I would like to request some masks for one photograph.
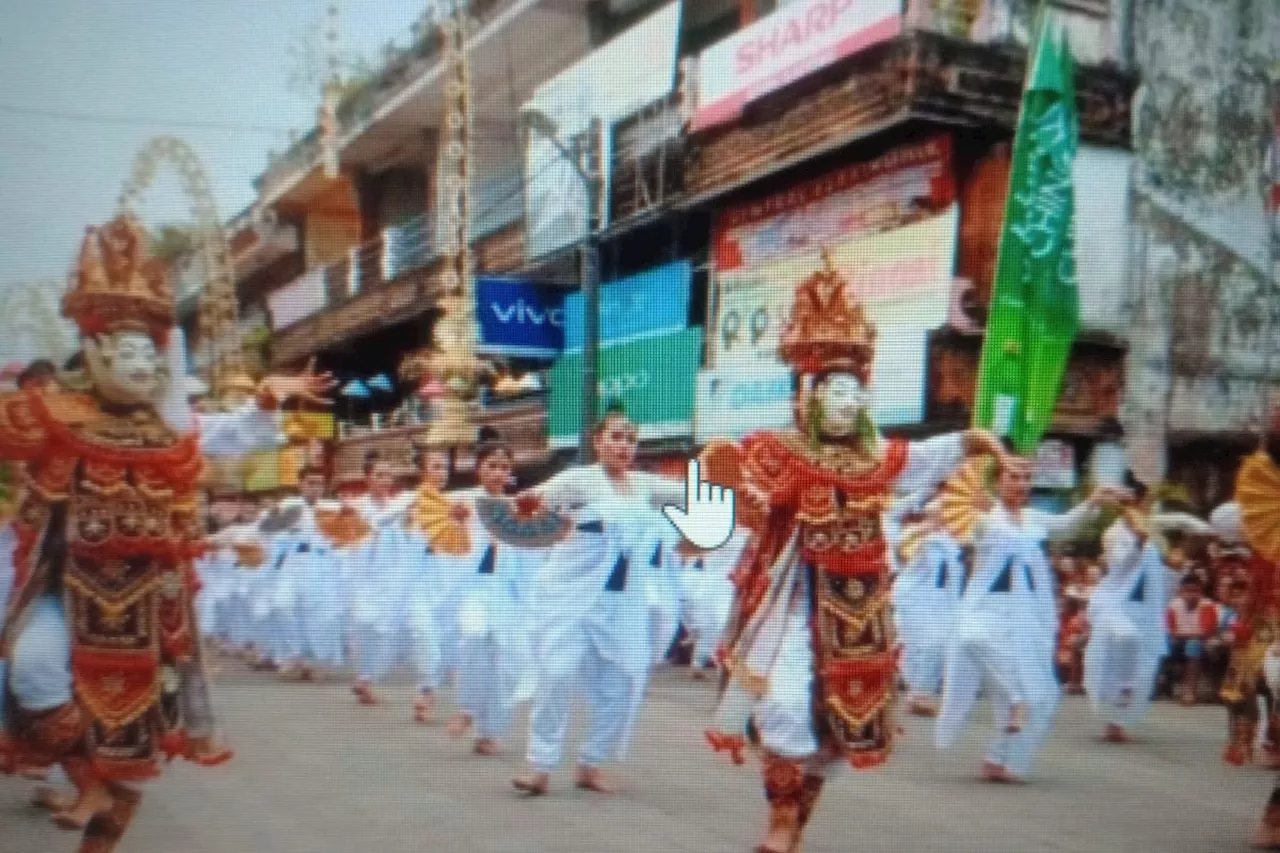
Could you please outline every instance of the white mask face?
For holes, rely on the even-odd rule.
[[[88,372],[96,387],[107,397],[115,402],[136,404],[156,401],[164,386],[165,375],[156,346],[150,336],[142,332],[124,331],[101,336],[95,342],[86,342],[85,350]]]
[[[828,376],[816,390],[817,397],[823,408],[822,428],[824,433],[836,437],[850,436],[857,428],[860,417],[870,404],[870,393],[857,377],[846,373],[839,373]]]

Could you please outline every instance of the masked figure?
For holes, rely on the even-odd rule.
[[[141,795],[129,785],[157,776],[163,760],[179,756],[204,765],[219,764],[231,755],[216,740],[193,603],[196,589],[193,561],[202,553],[205,532],[198,497],[204,453],[233,455],[277,445],[279,427],[274,409],[283,397],[329,389],[332,381],[321,377],[263,381],[256,399],[238,411],[197,417],[187,404],[185,353],[175,328],[175,303],[167,267],[146,255],[147,236],[135,219],[124,215],[103,228],[89,228],[62,311],[80,328],[86,372],[85,392],[21,392],[0,397],[0,459],[25,462],[29,487],[14,521],[16,582],[0,644],[6,729],[0,744],[0,765],[5,769],[60,764],[82,792],[79,804],[54,818],[65,828],[84,828],[82,852],[112,851],[132,819]]]
[[[739,762],[748,740],[762,749],[765,794],[770,810],[769,830],[760,853],[794,852],[822,789],[827,770],[841,760],[857,768],[877,767],[889,758],[896,730],[892,706],[897,674],[897,654],[889,606],[891,587],[882,516],[897,496],[934,489],[971,453],[1005,454],[999,442],[987,432],[971,431],[914,442],[882,438],[871,418],[869,383],[876,334],[846,283],[829,264],[799,286],[789,323],[780,338],[779,353],[796,374],[796,431],[752,433],[739,444],[713,443],[704,453],[703,470],[712,482],[738,489],[738,522],[755,530],[736,572],[738,590],[720,658],[727,676],[710,742]]]

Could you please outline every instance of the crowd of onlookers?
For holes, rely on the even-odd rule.
[[[1228,668],[1239,619],[1239,609],[1250,588],[1245,549],[1190,538],[1169,549],[1167,564],[1172,576],[1169,588],[1173,594],[1164,611],[1169,645],[1155,689],[1158,697],[1176,699],[1186,705],[1216,701]],[[1068,693],[1083,694],[1083,657],[1089,634],[1087,615],[1089,598],[1106,571],[1097,554],[1067,547],[1053,554],[1060,619],[1057,658],[1059,677]]]

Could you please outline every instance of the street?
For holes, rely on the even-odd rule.
[[[629,762],[614,777],[625,791],[611,799],[574,791],[568,767],[556,777],[551,797],[523,802],[508,785],[523,746],[523,717],[517,727],[515,748],[492,760],[470,756],[467,744],[450,740],[440,724],[424,728],[410,722],[410,684],[399,682],[385,692],[394,701],[373,710],[356,707],[343,680],[319,685],[285,684],[231,662],[218,677],[218,703],[237,756],[230,764],[210,771],[176,764],[150,794],[120,853],[423,853],[744,853],[753,847],[765,816],[755,764],[738,769],[705,748],[701,734],[714,694],[710,684],[690,682],[685,671],[657,672]],[[912,851],[1193,853],[1243,850],[1272,782],[1272,774],[1256,768],[1230,769],[1219,761],[1225,726],[1220,707],[1185,709],[1158,703],[1135,745],[1111,748],[1095,741],[1099,728],[1081,697],[1067,697],[1030,786],[996,787],[975,780],[990,713],[981,706],[968,736],[949,754],[932,748],[930,721],[908,718],[898,754],[889,768],[868,774],[843,773],[828,789],[806,839],[805,853],[908,853]],[[76,840],[26,806],[30,783],[0,779],[0,853],[46,853],[75,850]]]

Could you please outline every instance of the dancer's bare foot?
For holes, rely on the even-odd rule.
[[[984,761],[981,770],[981,778],[985,781],[1000,784],[1009,784],[1013,785],[1022,784],[1023,780],[1012,773],[1002,766],[990,761]]]
[[[1115,724],[1108,724],[1103,738],[1104,742],[1111,744],[1127,744],[1132,742],[1131,738],[1123,727]]]
[[[1273,826],[1263,821],[1257,827],[1251,840],[1251,845],[1254,849],[1269,850],[1280,850],[1280,826]]]
[[[1020,703],[1012,706],[1008,723],[1005,728],[1005,734],[1017,734],[1022,732],[1026,725],[1028,716],[1026,704]]]
[[[370,684],[363,682],[357,682],[352,688],[352,692],[356,697],[360,705],[368,707],[379,705],[379,700]]]
[[[461,712],[454,715],[448,722],[446,726],[446,731],[450,737],[457,738],[463,737],[470,729],[473,723],[471,716]]]
[[[914,697],[910,700],[909,707],[909,711],[912,715],[927,718],[935,718],[938,714],[938,709],[936,704],[933,700],[926,697]]]
[[[518,791],[532,797],[544,796],[548,793],[550,779],[549,774],[533,771],[516,777],[512,781],[513,787]]]
[[[431,723],[433,719],[434,705],[434,694],[429,692],[423,692],[415,701],[413,707],[413,714],[415,722],[425,725]]]
[[[32,807],[54,813],[67,811],[75,807],[75,800],[71,797],[50,786],[39,786],[34,789],[30,802]]]
[[[575,786],[580,789],[608,795],[617,793],[617,788],[609,783],[599,768],[579,765]]]
[[[500,746],[497,740],[487,737],[478,739],[473,746],[473,751],[476,755],[486,757],[496,756],[500,750]]]
[[[82,830],[94,816],[110,811],[115,801],[106,787],[98,783],[81,790],[79,799],[70,809],[54,814],[51,819],[58,826],[63,829],[77,831]]]

